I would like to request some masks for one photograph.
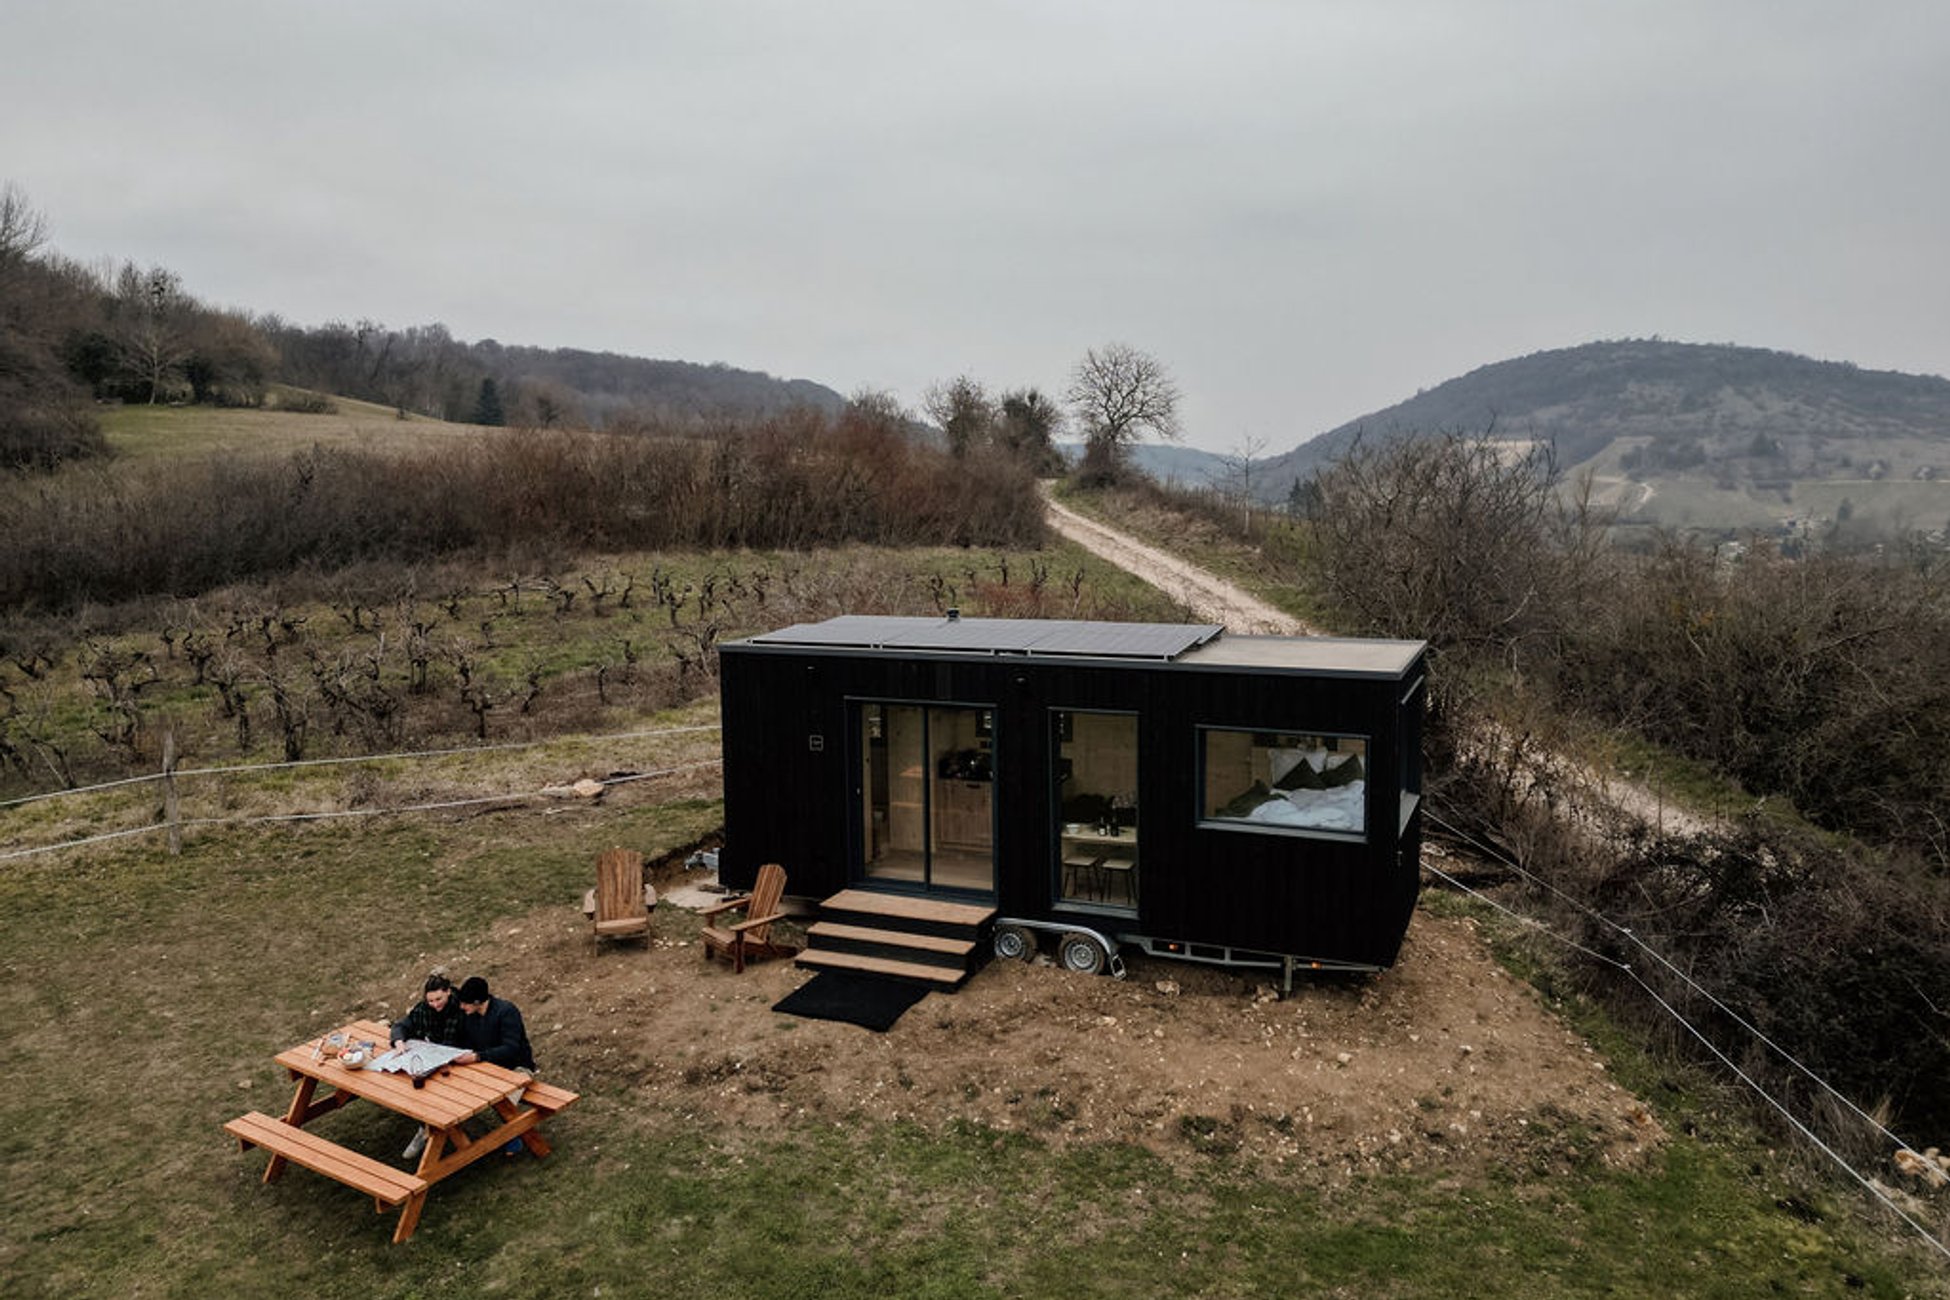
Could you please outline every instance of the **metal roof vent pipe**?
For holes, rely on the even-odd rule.
[[[946,619],[950,622],[955,622],[959,621],[960,615],[960,610],[956,607],[951,607],[946,610]]]

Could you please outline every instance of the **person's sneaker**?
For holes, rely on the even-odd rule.
[[[522,1153],[524,1146],[522,1139],[516,1138],[509,1141],[501,1150],[501,1154],[505,1157],[513,1157]]]
[[[411,1160],[419,1157],[426,1147],[428,1139],[426,1130],[422,1127],[414,1135],[402,1152],[402,1158]]]

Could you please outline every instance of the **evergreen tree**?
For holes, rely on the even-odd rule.
[[[506,421],[496,381],[490,376],[481,381],[474,412],[473,422],[479,425],[492,426],[502,426]]]

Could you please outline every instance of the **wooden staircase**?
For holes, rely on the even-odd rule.
[[[807,929],[808,945],[796,960],[799,967],[820,970],[839,970],[922,984],[933,990],[952,991],[964,983],[988,954],[988,930],[995,914],[992,907],[849,888],[821,903],[820,918]]]

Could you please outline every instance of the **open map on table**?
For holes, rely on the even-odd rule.
[[[466,1048],[445,1046],[422,1040],[408,1040],[399,1047],[389,1051],[371,1061],[371,1068],[383,1071],[404,1073],[416,1079],[425,1078],[441,1067],[450,1063],[465,1052]]]

